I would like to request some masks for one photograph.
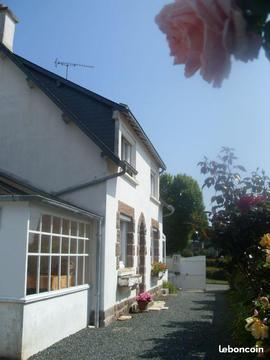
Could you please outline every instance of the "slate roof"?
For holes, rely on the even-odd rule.
[[[0,49],[27,75],[28,79],[36,85],[62,110],[65,115],[76,123],[86,135],[90,137],[101,149],[105,155],[109,156],[117,165],[122,166],[123,164],[115,152],[115,122],[113,119],[113,113],[116,109],[126,116],[125,117],[162,169],[166,169],[165,165],[158,153],[136,119],[127,106],[122,105],[107,99],[91,91],[61,77],[11,52],[2,44],[0,44]]]

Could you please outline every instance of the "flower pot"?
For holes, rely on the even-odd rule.
[[[148,306],[148,302],[146,301],[139,301],[138,299],[137,304],[138,302],[138,307],[140,311],[146,311]]]

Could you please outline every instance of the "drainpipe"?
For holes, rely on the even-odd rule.
[[[175,209],[173,205],[170,205],[166,203],[163,201],[162,200],[162,205],[168,209],[169,211],[169,213],[164,215],[163,214],[163,218],[168,217],[174,214],[175,210]]]
[[[127,171],[128,164],[124,163],[126,162],[121,162],[120,167],[121,165],[122,170],[119,172],[97,179],[92,180],[92,181],[77,185],[66,188],[60,191],[56,192],[53,193],[54,196],[59,196],[63,195],[79,190],[98,184],[117,177],[124,175]]]
[[[100,299],[101,279],[101,269],[102,249],[102,222],[101,218],[98,222],[97,236],[96,238],[97,242],[96,247],[96,287],[96,300],[95,317],[94,324],[96,328],[99,328],[100,324]]]

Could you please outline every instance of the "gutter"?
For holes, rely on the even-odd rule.
[[[120,167],[121,165],[122,170],[113,174],[102,177],[98,179],[95,179],[91,181],[77,185],[72,186],[64,189],[60,191],[56,192],[53,193],[54,196],[59,196],[63,195],[79,190],[89,187],[93,186],[111,179],[122,176],[123,175],[127,172],[128,166],[129,168],[128,164],[122,161]]]
[[[50,198],[45,197],[41,195],[0,195],[0,202],[3,201],[38,201],[46,204],[47,205],[58,207],[64,209],[73,213],[81,215],[94,219],[99,220],[103,218],[103,216],[89,212],[88,211],[69,204],[61,201],[62,200],[57,200]]]

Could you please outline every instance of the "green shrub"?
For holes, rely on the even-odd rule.
[[[250,302],[244,289],[241,291],[230,291],[228,294],[229,307],[232,314],[231,330],[233,345],[239,347],[249,347],[254,346],[254,339],[251,334],[251,333],[246,331],[245,326],[246,324],[245,319],[248,314],[252,315],[252,306]],[[245,354],[245,360],[251,359],[254,360],[254,355],[250,354],[251,355]]]
[[[192,257],[193,255],[193,254],[192,250],[188,249],[184,249],[181,253],[181,256],[186,257]]]
[[[178,291],[177,287],[172,283],[168,281],[163,281],[162,287],[165,289],[169,289],[169,294],[176,294]]]
[[[206,277],[210,279],[219,280],[225,280],[227,279],[226,272],[224,269],[212,266],[206,268]]]

